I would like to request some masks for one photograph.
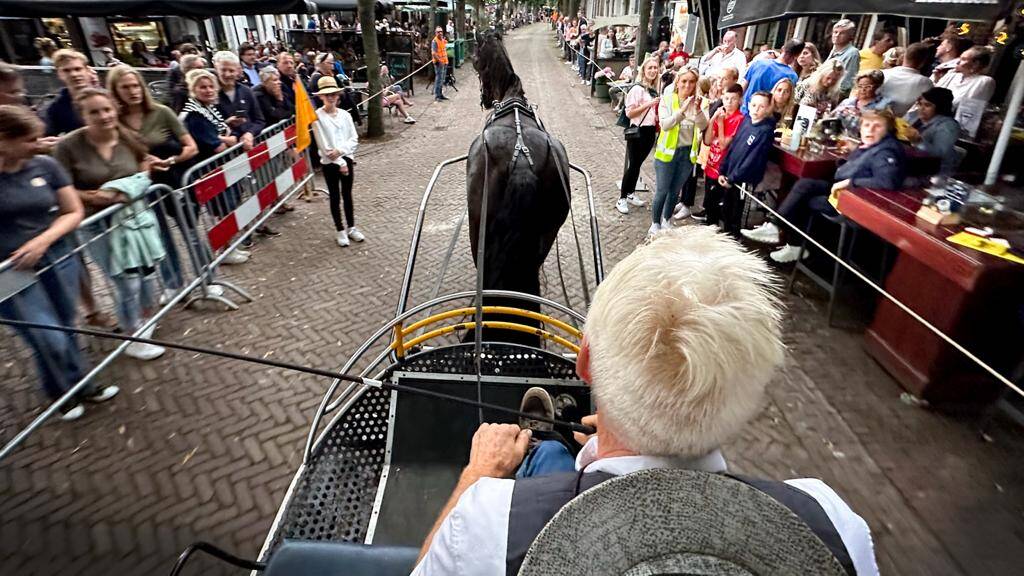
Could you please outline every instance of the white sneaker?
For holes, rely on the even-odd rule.
[[[363,242],[365,239],[365,235],[359,230],[353,226],[347,230],[348,238],[356,242]]]
[[[251,256],[251,250],[247,250],[242,248],[237,248],[233,253],[240,254],[247,257]]]
[[[637,197],[635,193],[631,193],[626,196],[626,201],[631,205],[640,207],[645,205],[645,201]]]
[[[138,336],[141,338],[147,339],[151,339],[155,332],[156,324],[153,324]]]
[[[348,247],[350,244],[348,235],[344,230],[337,232],[336,241],[339,246],[344,247]]]
[[[672,223],[670,219],[664,219],[664,217],[661,221],[660,229],[663,230],[669,230],[673,228]]]
[[[130,357],[144,361],[152,360],[160,357],[166,352],[165,348],[158,346],[137,342],[132,342],[126,349],[124,353]]]
[[[661,229],[659,225],[658,224],[654,224],[652,223],[647,233],[648,237],[652,236],[658,233]]]
[[[85,414],[84,407],[79,404],[67,411],[63,413],[60,417],[62,421],[69,422],[74,421],[78,419]]]
[[[799,247],[787,245],[770,253],[769,256],[774,262],[783,264],[795,262],[800,254],[801,249]]]
[[[740,231],[742,236],[750,240],[761,243],[770,244],[778,244],[780,241],[780,235],[778,227],[774,224],[770,222],[766,222],[761,225],[753,229],[744,229]]]
[[[618,211],[623,214],[629,214],[629,206],[627,202],[627,199],[623,198],[619,198],[616,202],[615,206]]]
[[[111,385],[103,388],[92,395],[84,398],[87,402],[96,403],[102,403],[116,396],[120,391],[118,386]]]
[[[159,303],[161,306],[166,304],[172,300],[177,293],[177,290],[171,289],[166,289],[162,291],[159,299]]]
[[[224,290],[222,286],[216,285],[209,285],[205,287],[204,293],[208,297],[218,297],[223,296]]]
[[[680,220],[685,219],[691,216],[690,208],[679,202],[675,207],[672,217],[673,219]]]
[[[246,263],[249,259],[249,255],[240,253],[237,251],[229,253],[222,261],[221,264],[232,265],[236,265]]]
[[[403,123],[408,124],[414,124],[417,122],[414,118],[410,116],[406,116],[403,120]]]

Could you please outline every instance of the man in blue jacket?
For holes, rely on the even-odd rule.
[[[723,202],[722,219],[725,225],[724,231],[734,235],[739,233],[743,206],[737,186],[744,185],[752,191],[763,179],[770,151],[773,144],[776,122],[771,113],[771,93],[764,91],[753,93],[749,99],[749,116],[745,118],[730,142],[728,149],[720,167],[718,182],[726,191]]]
[[[850,153],[845,163],[837,169],[834,182],[806,178],[798,181],[779,207],[778,212],[786,224],[795,229],[805,230],[813,215],[819,212],[837,214],[829,200],[830,193],[836,196],[848,188],[868,188],[884,190],[895,190],[901,188],[904,176],[905,158],[904,146],[895,137],[895,117],[889,110],[863,111],[860,130],[861,144]],[[777,244],[780,240],[780,230],[777,223],[767,222],[754,229],[740,231],[744,237],[759,243]],[[786,245],[770,254],[770,258],[777,263],[795,262],[799,254],[799,233],[786,234]]]
[[[219,98],[216,107],[231,130],[231,134],[237,138],[243,149],[247,151],[253,148],[254,138],[262,132],[265,126],[265,119],[254,95],[249,87],[241,83],[240,79],[243,73],[238,55],[227,51],[220,51],[213,55],[213,62],[220,84]],[[237,189],[233,187],[226,192],[226,210],[233,210],[238,204],[240,200]],[[277,236],[278,232],[265,225],[256,231],[268,236]]]

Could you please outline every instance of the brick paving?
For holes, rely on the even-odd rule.
[[[309,423],[328,382],[324,379],[215,358],[172,352],[149,364],[122,359],[101,377],[124,390],[116,400],[92,409],[78,423],[49,423],[0,467],[0,571],[4,574],[149,574],[167,572],[178,553],[194,540],[207,540],[245,557],[255,556],[298,464]],[[898,386],[863,352],[859,332],[827,328],[820,294],[802,294],[787,299],[788,364],[772,385],[765,412],[726,452],[735,470],[778,478],[815,476],[831,484],[870,523],[882,572],[908,574],[1012,574],[1024,561],[1023,437],[1018,429],[996,423],[992,443],[980,440],[971,417],[953,417],[901,403]],[[256,298],[233,313],[210,308],[174,311],[159,328],[159,337],[328,368],[339,368],[357,345],[394,312],[417,205],[435,163],[464,153],[483,123],[471,67],[458,69],[460,92],[447,104],[434,104],[422,90],[412,111],[420,123],[408,128],[390,119],[388,139],[363,145],[356,170],[356,215],[369,240],[344,250],[335,246],[326,202],[296,203],[297,212],[273,220],[284,235],[257,243],[252,262],[223,272]],[[612,205],[625,151],[610,108],[587,97],[588,91],[558,59],[547,29],[537,26],[512,33],[506,42],[528,93],[551,132],[564,143],[573,162],[593,172],[607,270],[638,244],[649,225],[646,208],[622,217]],[[412,300],[429,296],[449,237],[464,207],[463,170],[458,167],[442,176],[428,219]],[[7,439],[42,407],[25,351],[6,335],[0,346],[0,437]],[[473,272],[465,240],[458,247],[442,291],[472,287]],[[580,183],[574,182],[574,204],[584,252],[588,247]],[[188,573],[236,574],[200,557]],[[576,307],[581,307],[578,270],[564,269]],[[546,266],[546,293],[558,297],[556,269]],[[563,258],[570,259],[572,236],[562,231]],[[110,347],[91,343],[92,355]]]

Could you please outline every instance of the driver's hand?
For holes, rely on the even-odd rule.
[[[532,433],[529,429],[525,430],[514,424],[493,424],[485,423],[480,426],[473,437],[469,463],[466,468],[473,471],[482,477],[511,478],[522,461],[526,454]]]

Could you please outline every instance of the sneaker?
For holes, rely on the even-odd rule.
[[[559,418],[564,418],[563,414],[566,409],[572,407],[578,407],[577,403],[574,397],[568,394],[564,393],[554,397],[554,403],[555,415]]]
[[[697,221],[703,222],[707,220],[707,215],[705,210],[701,210],[696,212],[692,212],[690,215],[691,218]]]
[[[645,201],[637,197],[635,193],[631,193],[626,196],[626,201],[631,205],[640,207],[645,205]]]
[[[444,100],[441,98],[435,98],[435,102],[441,102]]]
[[[344,247],[348,247],[350,244],[348,234],[344,231],[338,231],[336,237],[336,241],[339,246]]]
[[[159,346],[137,342],[132,342],[126,349],[124,353],[130,357],[144,361],[152,360],[160,357],[166,352],[165,348]]]
[[[661,221],[660,228],[662,230],[668,230],[672,229],[672,224],[670,219],[664,219],[664,217]]]
[[[355,226],[349,228],[347,232],[349,239],[356,242],[363,242],[365,239],[365,235],[359,230]]]
[[[249,260],[250,256],[246,253],[241,253],[237,250],[226,255],[226,257],[222,260],[221,264],[234,265],[243,264]]]
[[[536,416],[544,417],[554,420],[554,404],[550,395],[545,389],[538,387],[531,387],[526,392],[523,397],[520,407],[520,411]],[[521,416],[519,422],[521,429],[531,429],[537,431],[553,431],[554,427],[552,423],[533,419]]]
[[[769,256],[775,263],[784,264],[795,262],[799,256],[801,251],[800,247],[787,245],[770,253]],[[808,254],[804,254],[804,258],[806,258]]]
[[[60,418],[64,421],[67,422],[75,421],[76,420],[83,416],[85,411],[83,406],[78,404],[73,407],[63,412]]]
[[[679,202],[675,207],[672,217],[673,219],[680,220],[685,219],[691,216],[690,208]]]
[[[250,235],[243,239],[240,245],[244,248],[247,249],[252,247],[254,243],[252,236],[253,235]]]
[[[408,124],[415,124],[416,120],[410,116],[406,116],[404,120],[403,119],[403,123]]]
[[[224,292],[223,286],[215,285],[207,285],[204,290],[204,294],[208,297],[218,297],[223,296]]]
[[[444,101],[450,100],[449,99],[449,98],[443,95],[439,98]]]
[[[241,248],[235,248],[237,249],[233,252],[235,253],[247,257],[251,256],[252,252],[249,250]]]
[[[150,339],[153,337],[156,328],[156,324],[152,324],[144,331],[138,336],[139,338]]]
[[[770,222],[766,222],[761,225],[753,229],[744,229],[740,231],[741,235],[746,238],[755,242],[769,244],[777,244],[781,241],[778,227],[774,224]]]
[[[264,225],[256,229],[256,233],[269,237],[273,237],[280,236],[281,232],[274,229],[266,225]]]
[[[656,224],[652,223],[647,233],[648,237],[652,236],[659,232],[661,229],[659,225],[660,224]]]
[[[629,214],[629,207],[627,199],[623,198],[619,198],[616,202],[615,206],[618,211],[623,214]]]
[[[159,301],[159,305],[164,306],[173,299],[177,293],[177,290],[167,288],[163,290],[160,296]]]
[[[91,403],[101,403],[111,399],[119,393],[119,386],[112,385],[104,387],[104,388],[84,397],[84,400]]]

